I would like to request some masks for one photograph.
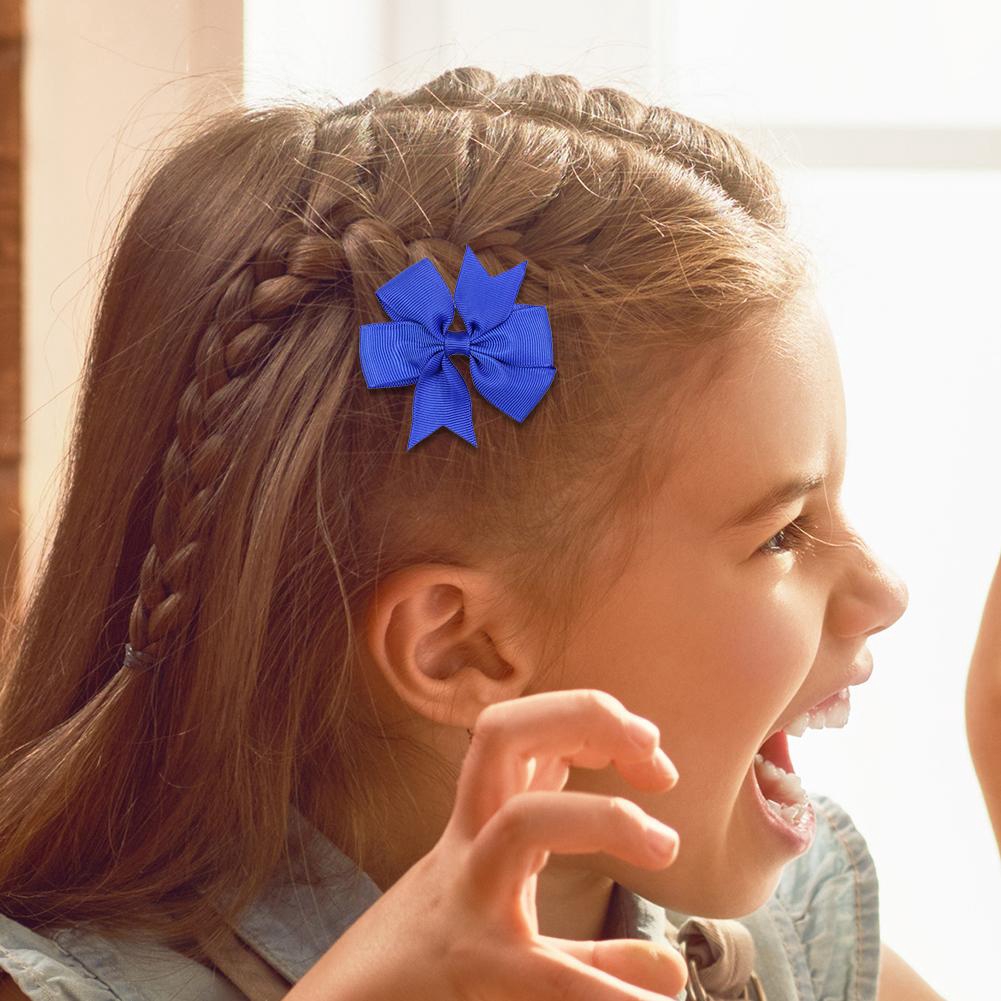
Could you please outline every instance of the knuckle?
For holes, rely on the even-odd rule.
[[[641,820],[639,808],[628,798],[620,796],[613,796],[608,798],[607,808],[613,822],[620,825],[625,823],[632,824]]]
[[[532,823],[529,809],[531,801],[526,798],[526,794],[522,793],[512,796],[496,813],[497,820],[498,834],[505,843],[521,844],[528,840]]]
[[[582,693],[580,699],[584,708],[591,711],[618,716],[626,714],[625,708],[619,699],[606,691],[599,689],[584,689]]]
[[[478,737],[482,740],[490,738],[507,725],[510,712],[505,702],[488,704],[478,715],[473,727],[474,740]]]

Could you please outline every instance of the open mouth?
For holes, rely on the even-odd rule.
[[[807,819],[811,804],[791,761],[788,740],[789,732],[800,737],[808,728],[842,727],[846,724],[850,710],[849,692],[845,687],[800,715],[790,720],[766,739],[755,755],[753,769],[760,792],[769,810],[791,827],[799,829]]]
[[[775,815],[793,827],[798,827],[804,819],[810,805],[809,798],[792,764],[789,751],[787,734],[782,729],[767,739],[755,756],[753,769],[759,788],[768,807]]]

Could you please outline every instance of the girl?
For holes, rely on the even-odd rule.
[[[853,530],[839,500],[846,451],[844,402],[833,338],[814,295],[808,253],[788,236],[773,172],[736,139],[673,111],[557,75],[500,82],[482,69],[459,69],[405,95],[380,92],[335,111],[297,104],[220,114],[174,148],[138,188],[103,284],[59,525],[25,615],[8,637],[0,715],[0,962],[11,978],[6,997],[97,999],[576,999],[652,1001],[662,997],[875,998],[880,955],[876,872],[864,840],[835,801],[803,793],[791,773],[788,733],[841,724],[873,666],[865,642],[905,610],[906,588]],[[384,285],[405,273],[411,311],[463,299],[458,273],[490,303],[544,308],[550,339],[520,376],[544,387],[531,411],[513,417],[478,392],[504,373],[460,319],[439,328],[420,377],[373,386],[360,343],[399,363],[415,349]],[[447,414],[415,445],[420,395],[447,379],[460,415],[471,378],[471,436]],[[899,961],[880,980],[880,1001],[938,997]]]

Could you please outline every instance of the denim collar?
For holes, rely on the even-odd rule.
[[[291,864],[280,877],[276,876],[257,900],[246,909],[236,928],[238,935],[291,982],[299,980],[363,912],[383,894],[374,881],[297,810],[290,805],[289,843]],[[663,940],[667,921],[664,909],[615,882],[603,937]],[[323,885],[309,886],[306,872],[316,882],[323,881]]]

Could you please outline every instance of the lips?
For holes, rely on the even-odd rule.
[[[813,703],[806,707],[800,708],[793,712],[781,723],[769,732],[762,745],[772,738],[777,733],[781,731],[793,720],[803,713],[811,711],[819,711],[827,708],[838,701],[839,694],[844,688],[862,684],[870,678],[873,668],[873,659],[871,654],[868,650],[864,650],[858,661],[852,664],[848,681],[833,692],[823,697],[821,701]]]

